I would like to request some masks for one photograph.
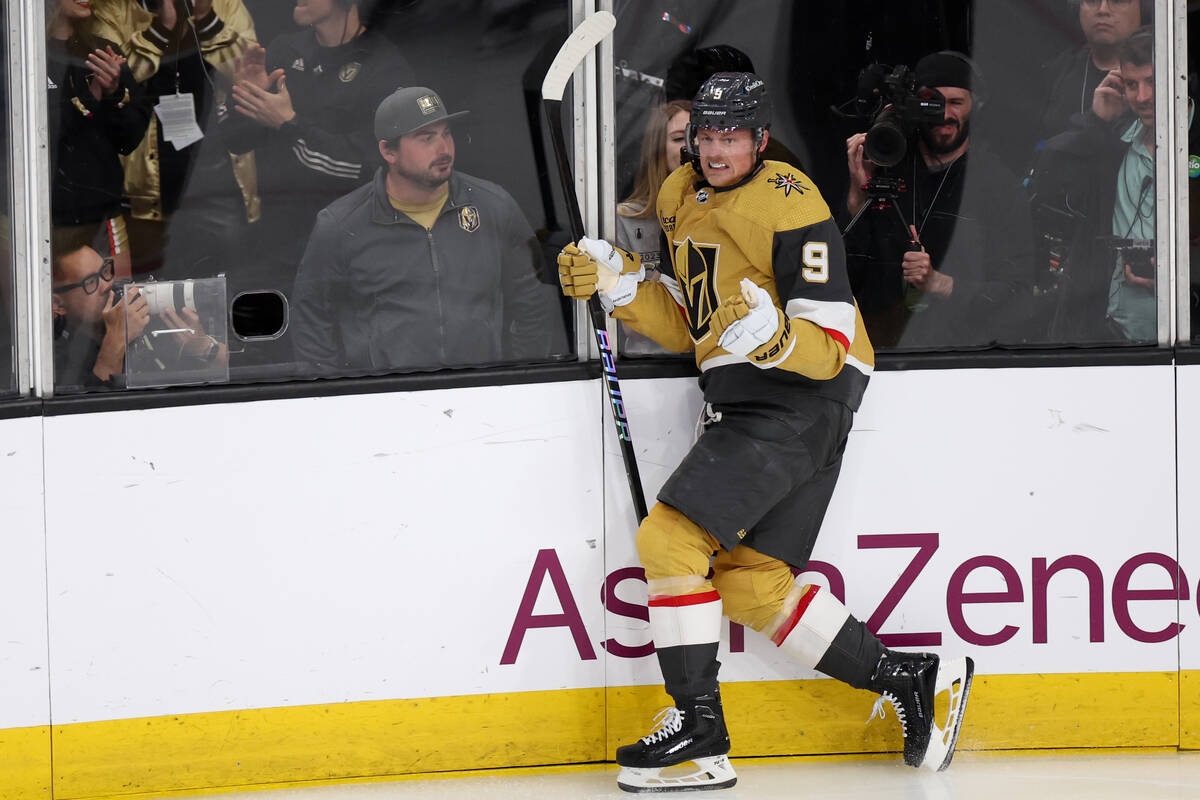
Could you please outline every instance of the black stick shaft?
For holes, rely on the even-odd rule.
[[[597,296],[593,295],[587,302],[589,315],[601,358],[605,382],[635,512],[639,524],[648,514],[647,508],[613,356],[606,328],[606,316]],[[562,129],[561,100],[545,99],[543,101],[568,210],[568,217],[573,241],[577,241],[586,235],[580,207],[576,193],[573,174]]]

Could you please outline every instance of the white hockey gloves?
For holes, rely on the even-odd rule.
[[[718,345],[733,354],[758,362],[751,354],[769,344],[783,344],[775,340],[788,338],[789,326],[765,289],[756,285],[746,277],[741,280],[741,294],[726,298],[715,311],[710,322],[710,329],[717,338]]]
[[[585,300],[598,291],[601,305],[610,313],[615,307],[626,305],[632,301],[636,295],[638,284],[644,279],[645,271],[640,262],[640,257],[615,247],[605,240],[583,237],[577,244],[567,244],[557,257],[560,283],[566,296]]]

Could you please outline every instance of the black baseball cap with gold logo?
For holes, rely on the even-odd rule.
[[[427,125],[444,120],[450,120],[466,115],[469,111],[460,111],[452,114],[448,113],[439,95],[431,89],[424,87],[405,87],[396,90],[382,101],[377,108],[374,123],[375,139],[380,140],[388,140],[411,133]]]

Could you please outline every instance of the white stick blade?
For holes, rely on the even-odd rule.
[[[612,13],[607,11],[598,11],[586,18],[570,35],[561,47],[545,76],[542,87],[542,98],[552,100],[561,100],[575,70],[597,44],[613,31],[617,22]]]

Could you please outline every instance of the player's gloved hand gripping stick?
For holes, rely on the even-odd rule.
[[[613,31],[617,20],[609,11],[599,11],[587,17],[571,34],[561,47],[546,75],[542,87],[543,107],[548,121],[559,173],[568,207],[572,239],[590,249],[588,242],[596,242],[598,246],[608,246],[597,240],[585,240],[585,231],[563,133],[562,97],[575,69],[600,42]],[[573,294],[564,282],[564,290],[569,296],[588,297],[588,310],[602,361],[604,376],[638,524],[647,516],[647,509],[606,326],[605,310],[601,304],[601,292],[617,306],[615,293],[623,269],[611,270],[610,265],[597,268],[596,259],[609,264],[607,255],[589,257],[573,245],[568,245],[563,254],[592,262],[591,268],[580,264],[581,269],[591,269],[596,276],[589,289],[587,280],[582,274]],[[610,290],[597,291],[599,281],[610,284],[609,277],[601,272],[616,272],[619,279],[612,281]],[[630,293],[624,302],[633,299]]]

